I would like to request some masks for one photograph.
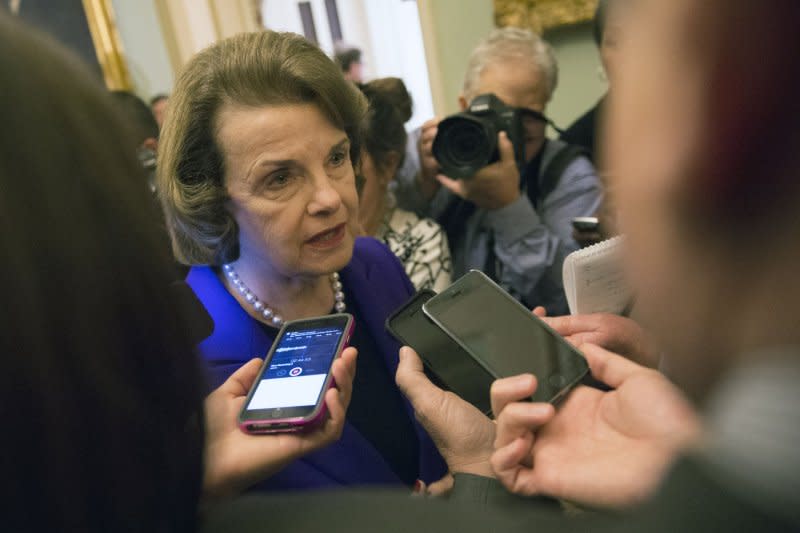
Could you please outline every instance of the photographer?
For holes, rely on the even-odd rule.
[[[434,156],[434,141],[439,130],[439,120],[430,120],[409,137],[405,164],[398,174],[396,195],[401,206],[437,220],[447,231],[453,257],[453,276],[457,277],[471,269],[483,270],[528,306],[544,305],[552,315],[566,312],[561,270],[564,257],[578,247],[572,238],[571,218],[594,214],[601,202],[601,188],[593,167],[580,151],[561,142],[547,139],[544,133],[549,122],[544,113],[557,83],[557,65],[551,49],[542,39],[527,30],[505,28],[494,31],[472,52],[459,101],[461,109],[466,110],[478,96],[492,94],[498,99],[479,118],[497,128],[497,160],[477,169],[474,174],[463,179],[445,175],[442,162]],[[518,139],[505,125],[503,118],[509,107],[519,114],[523,126]]]

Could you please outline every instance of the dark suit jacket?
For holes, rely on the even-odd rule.
[[[390,374],[394,376],[398,363],[399,344],[383,329],[386,318],[415,292],[398,259],[382,243],[370,238],[358,238],[356,242],[352,261],[339,273],[351,306],[357,307],[362,311],[360,316],[375,341]],[[208,369],[211,386],[216,387],[244,363],[255,357],[264,357],[275,339],[257,321],[248,315],[228,292],[211,267],[193,267],[186,280],[206,308],[214,323],[214,332],[198,346]],[[363,485],[400,485],[401,481],[376,449],[351,424],[346,423],[341,439],[324,449],[296,461],[257,488],[267,490],[303,489]],[[420,462],[419,478],[427,483],[440,479],[446,471],[446,466],[427,433],[416,423],[411,406],[405,401],[406,411],[413,421],[419,443]]]
[[[798,524],[793,525],[752,506],[739,498],[716,478],[702,462],[686,459],[676,466],[651,502],[629,512],[614,514],[587,513],[576,516],[566,516],[537,500],[526,500],[508,495],[485,479],[456,478],[456,491],[449,501],[431,501],[395,492],[358,492],[310,494],[299,497],[244,498],[209,513],[202,529],[208,533],[222,531],[279,533],[322,531],[326,533],[395,532],[481,532],[522,532],[535,533],[566,532],[635,532],[644,533],[781,532],[798,531]]]
[[[599,153],[598,130],[601,122],[606,100],[605,95],[597,104],[580,117],[565,130],[560,136],[560,140],[572,145],[580,146],[586,149],[592,162],[596,164]]]

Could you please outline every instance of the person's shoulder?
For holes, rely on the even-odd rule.
[[[189,268],[184,281],[197,293],[203,292],[216,287],[221,284],[212,267],[205,265],[196,265]]]
[[[402,266],[396,256],[388,246],[383,242],[372,237],[358,237],[355,242],[353,257],[350,264],[352,271],[361,272],[368,276],[374,271],[380,271],[384,277],[394,270],[402,270]]]
[[[405,260],[411,250],[415,251],[421,248],[425,248],[428,243],[446,239],[443,227],[431,218],[419,216],[412,212],[395,208],[384,222],[378,236],[401,261]]]
[[[588,149],[592,148],[594,140],[598,110],[602,104],[603,100],[600,100],[597,104],[588,110],[563,131],[560,136],[560,140],[573,144],[581,145]]]
[[[392,214],[389,225],[392,230],[409,234],[416,237],[427,237],[442,234],[443,230],[441,226],[437,222],[430,218],[424,217],[420,217],[415,213],[397,208]]]
[[[389,260],[394,257],[390,249],[381,241],[372,237],[362,237],[356,238],[354,247],[353,260],[364,262],[384,261]]]
[[[596,170],[590,159],[590,155],[586,148],[578,145],[570,144],[561,140],[549,140],[545,148],[542,160],[542,172],[546,175],[557,171],[560,175],[559,182],[563,183],[571,180],[588,176],[596,177]]]
[[[386,244],[372,237],[358,237],[355,242],[353,256],[347,270],[348,275],[370,280],[378,279],[388,287],[394,284],[405,286],[410,284],[403,266],[397,257]]]

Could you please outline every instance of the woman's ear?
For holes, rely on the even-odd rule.
[[[400,165],[401,158],[401,154],[395,151],[389,151],[385,156],[384,162],[386,175],[388,175],[387,182],[391,182],[394,178],[397,172]]]

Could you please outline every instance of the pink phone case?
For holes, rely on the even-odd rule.
[[[325,392],[320,394],[320,399],[314,411],[305,417],[299,417],[259,420],[255,419],[239,420],[239,427],[243,432],[256,435],[267,434],[296,432],[310,430],[314,428],[324,420],[324,415],[328,412],[324,399],[325,393],[329,388],[335,386],[335,380],[329,369],[327,386],[323,386]],[[344,335],[344,341],[334,357],[334,361],[340,357],[345,348],[349,347],[349,342],[356,323],[350,315],[349,325]],[[255,430],[250,426],[262,426]]]

